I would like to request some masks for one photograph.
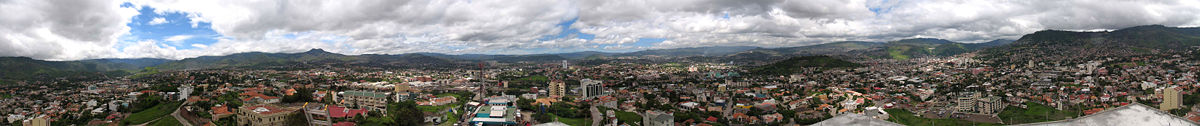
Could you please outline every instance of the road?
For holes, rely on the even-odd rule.
[[[176,111],[175,111],[169,115],[173,116],[177,121],[178,121],[185,126],[194,126],[186,120],[188,119],[186,118],[182,118],[184,117],[180,116],[180,111],[184,111],[183,110],[184,107],[180,106],[182,107],[177,107]]]
[[[603,116],[601,112],[594,106],[590,107],[591,114],[593,122],[592,121],[592,126],[600,126],[602,121],[603,121]]]

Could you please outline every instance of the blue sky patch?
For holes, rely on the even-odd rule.
[[[209,45],[216,42],[220,34],[211,29],[211,24],[207,22],[197,22],[194,28],[186,13],[178,12],[170,12],[156,13],[154,8],[147,6],[143,6],[138,9],[140,14],[132,18],[132,21],[127,24],[131,29],[130,36],[134,41],[151,40],[156,40],[158,45],[165,45],[181,49],[191,49],[198,48],[192,44]],[[121,5],[121,7],[134,8],[134,5],[127,3]]]

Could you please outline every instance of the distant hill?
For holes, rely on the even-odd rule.
[[[793,74],[808,68],[828,69],[837,68],[848,68],[863,67],[864,65],[839,59],[828,56],[803,56],[799,57],[794,57],[779,61],[769,64],[752,68],[750,71],[752,73],[768,75],[786,75]]]
[[[1150,54],[1159,54],[1155,52],[1176,51],[1183,51],[1193,47],[1200,46],[1200,28],[1191,28],[1169,27],[1158,25],[1147,25],[1121,29],[1113,31],[1089,32],[1079,32],[1055,30],[1045,30],[1026,35],[1006,46],[1002,46],[985,50],[983,58],[1002,63],[1025,62],[1030,61],[1039,62],[1052,59],[1083,59],[1118,56],[1130,56]],[[1068,60],[1067,64],[1084,61]]]
[[[358,65],[363,66],[394,67],[422,67],[445,66],[454,66],[455,64],[451,60],[419,54],[383,55],[371,54],[355,56],[351,56],[327,52],[320,49],[314,49],[309,51],[300,53],[266,53],[258,52],[240,53],[223,56],[205,56],[194,58],[189,58],[173,62],[166,63],[156,66],[160,69],[172,70],[193,69],[230,68],[305,68],[309,67]]]
[[[38,60],[26,57],[0,57],[0,72],[0,80],[16,80],[39,79],[48,79],[53,77],[76,76],[123,76],[138,71],[147,66],[152,66],[171,61],[163,59],[99,59],[75,61],[48,61]]]

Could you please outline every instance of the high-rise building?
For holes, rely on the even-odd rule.
[[[580,82],[580,87],[582,95],[582,98],[587,99],[593,98],[598,96],[603,95],[603,88],[602,81],[599,80],[583,79]]]
[[[1174,87],[1170,87],[1172,88],[1167,88],[1163,89],[1163,96],[1162,94],[1163,102],[1159,105],[1159,109],[1165,111],[1175,109],[1177,109],[1181,107],[1182,97],[1179,90]]]
[[[566,69],[569,68],[568,62],[566,60],[562,60],[562,64],[561,62],[562,68]]]
[[[548,84],[549,91],[549,96],[565,96],[565,92],[566,86],[565,88],[565,83],[561,81],[553,81]]]

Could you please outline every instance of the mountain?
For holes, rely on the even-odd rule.
[[[320,49],[314,49],[309,51],[300,53],[267,53],[259,52],[239,53],[223,56],[205,56],[194,58],[189,58],[173,62],[166,63],[156,66],[160,69],[176,70],[187,69],[235,68],[303,68],[329,66],[367,66],[390,67],[422,67],[445,66],[452,66],[456,64],[452,61],[447,59],[417,53],[396,55],[386,55],[370,54],[355,56],[344,55],[340,54],[327,52]]]
[[[770,75],[789,75],[811,68],[821,69],[844,68],[852,68],[865,66],[860,64],[839,59],[828,56],[801,56],[799,57],[794,57],[779,61],[773,63],[752,68],[750,71],[752,73]]]
[[[48,61],[38,60],[26,57],[0,57],[0,69],[4,69],[0,73],[0,80],[16,80],[39,79],[50,79],[54,77],[81,76],[123,76],[141,70],[143,67],[156,65],[170,61],[163,59],[150,59],[146,58],[140,59],[99,59],[75,61]]]
[[[1108,57],[1121,57],[1156,54],[1173,51],[1177,52],[1200,46],[1200,28],[1191,28],[1169,27],[1158,25],[1147,25],[1120,29],[1113,31],[1087,32],[1080,32],[1056,30],[1045,30],[1026,35],[1006,46],[1002,46],[985,50],[982,57],[988,60],[992,60],[998,63],[1034,62],[1055,61],[1071,64],[1085,61],[1069,60],[1065,59],[1090,59]]]

